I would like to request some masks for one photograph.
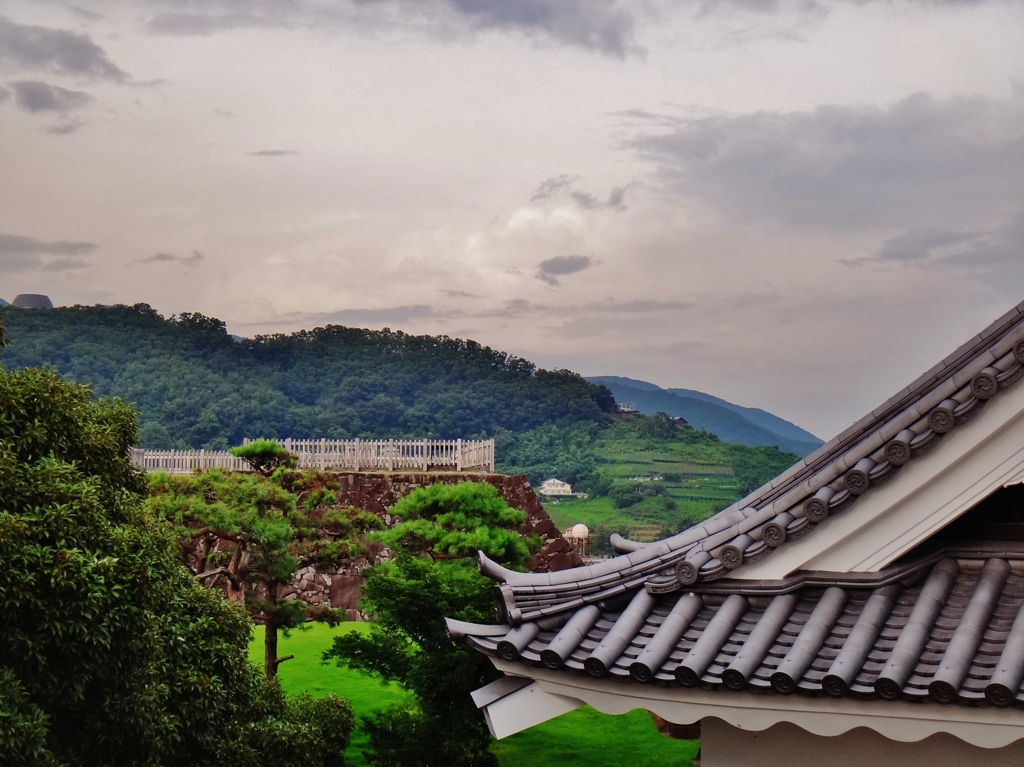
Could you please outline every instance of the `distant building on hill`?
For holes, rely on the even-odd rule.
[[[572,488],[570,484],[554,478],[551,478],[542,482],[538,489],[538,494],[553,497],[569,497],[573,495]]]
[[[44,309],[53,309],[53,304],[48,296],[40,294],[18,294],[10,305],[17,308],[35,309],[37,308]]]
[[[634,408],[631,404],[622,402],[616,402],[616,412],[622,414],[635,414],[639,412],[636,408]]]
[[[680,416],[670,416],[670,418],[677,426],[682,427],[689,425],[689,422],[684,418]]]

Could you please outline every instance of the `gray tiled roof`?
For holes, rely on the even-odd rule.
[[[769,556],[775,549],[803,535],[813,534],[814,527],[828,516],[844,510],[872,488],[890,480],[905,464],[918,458],[965,421],[977,415],[991,398],[1024,376],[1024,303],[1020,304],[881,406],[766,485],[699,525],[662,541],[644,545],[617,538],[612,540],[623,556],[585,567],[553,573],[515,573],[480,556],[481,571],[500,582],[502,619],[513,625],[550,616],[603,600],[643,585],[656,594],[716,581],[741,565]]]
[[[913,461],[1024,376],[1024,308],[1021,304],[863,419],[768,484],[698,526],[651,545],[614,539],[621,556],[585,567],[544,574],[510,572],[480,555],[480,571],[498,581],[499,626],[479,626],[449,621],[449,633],[481,651],[512,661],[636,683],[747,690],[779,695],[800,694],[1024,706],[1024,542],[931,543],[878,573],[797,572],[778,582],[727,577],[733,568],[762,558],[840,512]]]
[[[977,552],[936,551],[907,567],[877,573],[874,584],[832,585],[827,577],[808,577],[796,589],[772,595],[675,593],[655,596],[643,588],[552,618],[503,627],[450,623],[450,633],[483,652],[525,664],[649,684],[755,691],[770,694],[827,695],[841,697],[924,700],[960,704],[1024,705],[1024,550],[1004,556],[979,557]]]

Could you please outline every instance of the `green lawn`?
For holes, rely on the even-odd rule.
[[[493,748],[501,767],[666,767],[690,767],[698,745],[693,741],[676,741],[659,734],[646,711],[634,711],[619,717],[604,715],[587,706],[496,743]],[[367,631],[368,623],[346,623],[334,629],[322,624],[310,624],[306,631],[293,631],[288,638],[281,637],[279,648],[280,655],[294,654],[296,658],[283,664],[279,671],[282,687],[291,694],[306,691],[315,696],[335,693],[350,700],[357,715],[403,700],[405,694],[399,687],[383,685],[375,678],[332,665],[322,665],[319,658],[336,634],[347,631]],[[361,751],[366,745],[365,735],[357,729],[347,755],[349,765],[364,765]],[[258,626],[250,650],[250,658],[262,668],[263,628]]]

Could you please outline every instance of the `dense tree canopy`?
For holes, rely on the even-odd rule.
[[[337,479],[317,471],[291,472],[281,467],[270,477],[214,469],[190,475],[150,474],[148,505],[157,518],[170,523],[176,533],[183,563],[203,586],[222,589],[230,601],[244,605],[253,619],[264,625],[264,667],[267,677],[275,676],[282,659],[277,655],[278,633],[302,626],[308,619],[334,623],[341,621],[341,614],[327,607],[314,607],[293,595],[287,598],[282,590],[292,584],[298,569],[306,565],[337,565],[365,553],[362,542],[366,533],[384,526],[376,516],[358,509],[336,507]]]
[[[75,380],[90,384],[99,395],[116,395],[138,405],[142,443],[151,447],[199,447],[225,449],[247,437],[421,437],[454,438],[491,437],[499,427],[521,433],[544,423],[601,422],[614,407],[610,392],[569,371],[541,371],[528,361],[467,340],[332,326],[240,340],[227,334],[224,322],[198,314],[181,314],[166,320],[144,303],[133,306],[68,307],[47,311],[0,308],[12,344],[1,355],[6,367],[48,366]]]
[[[478,549],[507,566],[520,568],[538,542],[525,539],[516,532],[524,519],[524,513],[508,508],[492,485],[468,482],[455,485],[434,484],[402,498],[392,511],[403,522],[378,536],[396,553],[396,560],[370,569],[364,588],[366,606],[376,619],[369,636],[352,632],[337,638],[325,657],[398,683],[414,694],[415,705],[403,705],[375,713],[364,722],[370,737],[369,763],[375,767],[491,767],[497,763],[490,751],[491,738],[468,693],[496,678],[496,671],[485,657],[453,642],[446,636],[445,616],[480,623],[494,619],[493,583],[478,572],[472,556]]]
[[[209,765],[245,767],[260,765],[341,765],[353,718],[348,704],[336,698],[288,700],[246,660],[252,625],[245,611],[200,586],[176,558],[172,529],[149,513],[144,503],[145,481],[125,458],[137,435],[133,410],[122,401],[95,401],[86,387],[64,381],[52,372],[31,369],[13,373],[0,369],[0,616],[0,764],[56,767],[86,765]]]

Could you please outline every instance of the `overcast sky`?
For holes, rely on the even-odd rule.
[[[468,337],[552,367],[646,379],[663,386],[701,389],[745,405],[764,407],[828,438],[880,402],[1024,297],[1024,3],[1020,0],[450,0],[0,0],[0,297],[39,291],[60,304],[149,303],[164,314],[195,310],[224,319],[236,335],[285,331],[331,323]]]

